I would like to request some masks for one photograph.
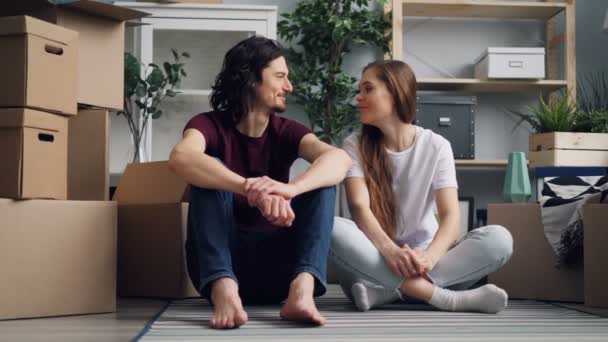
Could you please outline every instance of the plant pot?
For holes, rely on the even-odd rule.
[[[534,134],[529,136],[529,153],[530,167],[562,166],[579,167],[608,167],[608,134],[604,133],[552,132],[553,133]]]

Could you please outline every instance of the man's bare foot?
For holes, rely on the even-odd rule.
[[[291,283],[288,297],[286,302],[280,311],[280,315],[282,319],[290,321],[314,324],[315,325],[325,325],[327,321],[319,312],[316,306],[313,298],[314,282],[313,276],[309,273],[302,272]]]
[[[211,297],[214,308],[213,316],[209,323],[209,327],[216,329],[227,329],[236,328],[247,322],[248,316],[244,310],[238,292],[238,286],[234,280],[230,278],[220,278],[214,282],[212,286]]]

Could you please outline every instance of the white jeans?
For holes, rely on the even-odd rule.
[[[436,286],[458,290],[467,289],[488,274],[497,270],[505,264],[511,256],[513,243],[511,235],[504,227],[496,225],[490,225],[475,229],[469,232],[456,242],[452,247],[437,263],[428,275]],[[350,289],[355,282],[363,281],[390,289],[397,289],[405,279],[393,273],[386,264],[383,257],[372,243],[353,221],[336,216],[332,237],[330,252],[330,261],[333,265],[338,280],[345,294],[350,298]]]

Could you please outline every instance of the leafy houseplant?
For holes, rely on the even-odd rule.
[[[608,110],[603,110],[605,111],[578,112],[575,130],[577,132],[604,133],[608,133]]]
[[[579,80],[577,84],[577,104],[580,110],[586,112],[591,112],[608,111],[608,73],[604,71],[584,74]]]
[[[577,114],[576,106],[570,102],[568,96],[561,94],[554,102],[547,102],[541,97],[539,97],[539,109],[529,104],[528,108],[531,113],[511,112],[521,119],[515,127],[517,127],[524,122],[528,123],[536,133],[559,132],[572,132],[575,128],[575,122]]]
[[[133,162],[139,162],[141,158],[140,153],[140,147],[149,119],[156,119],[162,116],[161,104],[166,97],[175,97],[178,93],[177,89],[183,77],[187,76],[181,59],[190,57],[186,51],[180,54],[172,48],[174,63],[164,62],[162,68],[154,63],[150,63],[146,66],[130,53],[125,53],[124,68],[124,110],[116,113],[125,117],[129,126],[135,150],[133,157]]]
[[[604,133],[608,133],[608,73],[604,71],[596,73],[591,73],[584,75],[578,83],[577,92],[577,105],[578,109],[577,120],[575,131],[583,132]]]
[[[342,72],[343,59],[353,45],[368,45],[381,48],[384,53],[389,51],[389,37],[385,34],[391,25],[385,17],[383,9],[384,1],[377,1],[380,6],[373,10],[370,5],[376,1],[360,0],[305,0],[298,3],[294,13],[283,14],[284,19],[278,23],[278,35],[288,42],[297,43],[288,50],[288,58],[290,62],[290,74],[294,89],[293,93],[297,104],[302,105],[309,119],[313,131],[324,141],[340,145],[344,137],[358,124],[356,107],[353,103],[353,99],[356,94],[356,79]]]
[[[557,132],[576,132],[599,133],[608,133],[608,73],[603,72],[585,74],[579,81],[577,87],[577,95],[576,104],[572,104],[563,92],[555,101],[547,103],[541,98],[539,99],[540,107],[536,108],[532,106],[528,106],[530,113],[512,112],[521,119],[516,127],[524,121],[528,123],[536,133]]]

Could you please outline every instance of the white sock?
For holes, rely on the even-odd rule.
[[[488,284],[475,289],[463,291],[454,291],[434,286],[433,293],[429,303],[439,309],[447,311],[464,311],[488,313],[497,313],[507,307],[508,295],[504,290],[492,284]]]
[[[351,291],[355,304],[360,311],[367,311],[373,308],[395,301],[400,298],[399,289],[390,289],[383,287],[371,285],[367,285],[359,282],[352,285]]]

